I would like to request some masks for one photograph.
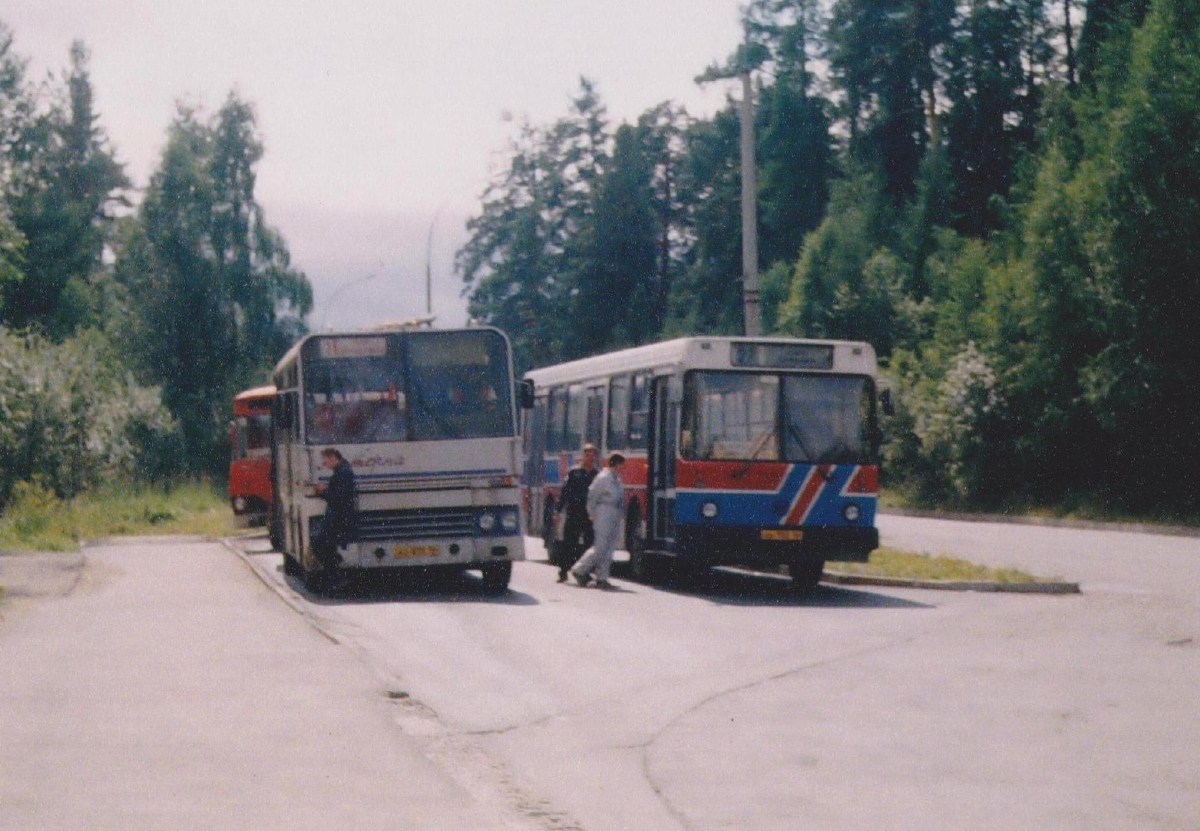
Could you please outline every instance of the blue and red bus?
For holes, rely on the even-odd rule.
[[[531,532],[542,536],[550,547],[557,542],[553,511],[561,482],[588,442],[607,454],[619,450],[628,460],[623,470],[627,499],[624,539],[634,577],[651,580],[660,565],[673,564],[677,572],[697,572],[718,564],[773,568],[786,565],[797,588],[815,587],[827,561],[866,561],[880,540],[874,524],[879,484],[879,445],[874,351],[868,343],[775,338],[689,337],[624,350],[531,371],[524,377],[534,385],[535,405],[524,421],[526,519]]]

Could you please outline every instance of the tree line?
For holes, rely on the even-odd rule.
[[[233,92],[214,114],[181,102],[168,130],[162,154],[144,192],[136,194],[96,113],[86,45],[73,43],[66,68],[42,80],[32,78],[11,30],[0,20],[0,507],[19,481],[35,481],[66,496],[117,475],[150,477],[219,472],[227,456],[225,433],[231,394],[257,382],[302,331],[313,298],[305,275],[292,266],[284,238],[268,224],[254,194],[256,166],[264,153],[253,107]]]
[[[1200,327],[1193,322],[1200,284],[1200,5],[1188,0],[752,0],[743,9],[744,44],[708,78],[751,69],[755,80],[756,185],[763,326],[770,334],[865,339],[875,344],[900,405],[885,446],[887,481],[919,501],[1000,508],[1078,502],[1121,510],[1195,514],[1200,496],[1195,460],[1200,457]],[[565,116],[547,125],[523,123],[511,143],[509,163],[485,191],[458,259],[473,316],[512,333],[523,365],[537,366],[684,333],[742,333],[739,127],[736,101],[703,119],[668,101],[626,123],[611,125],[596,82],[583,78]]]
[[[876,345],[899,404],[885,447],[887,482],[923,501],[985,506],[1089,500],[1137,511],[1196,511],[1200,387],[1195,324],[1200,204],[1200,8],[1185,0],[750,0],[743,13],[744,42],[727,61],[697,72],[712,78],[749,67],[754,76],[763,326],[775,334],[866,339]],[[229,396],[254,382],[303,330],[312,290],[254,197],[255,169],[264,152],[251,105],[232,92],[215,113],[180,103],[147,188],[135,193],[95,110],[86,46],[74,44],[60,73],[33,80],[11,30],[0,22],[0,506],[16,481],[40,479],[64,495],[115,475],[219,472]],[[523,123],[512,140],[510,162],[483,194],[458,260],[473,317],[509,331],[525,368],[682,334],[742,332],[739,122],[734,100],[705,119],[668,100],[627,123],[611,124],[597,84],[583,78],[564,116],[550,124]]]

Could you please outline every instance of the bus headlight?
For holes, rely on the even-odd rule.
[[[860,508],[857,504],[851,503],[844,507],[842,512],[845,519],[850,522],[854,522],[858,520],[861,514]]]
[[[480,529],[486,532],[492,530],[495,525],[496,520],[494,515],[490,513],[481,513],[477,521]]]
[[[713,519],[717,517],[718,513],[718,507],[716,503],[711,501],[703,503],[701,508],[701,512],[704,517],[708,519]]]
[[[236,513],[243,513],[246,509],[246,501],[243,497],[239,496],[234,498],[233,506]]]
[[[501,514],[501,524],[503,529],[509,532],[517,532],[519,525],[518,514],[514,511],[506,511]]]

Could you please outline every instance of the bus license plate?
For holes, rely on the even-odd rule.
[[[764,540],[787,541],[800,541],[803,537],[803,530],[777,529],[762,529],[760,533],[760,539]]]
[[[436,545],[398,545],[393,548],[394,558],[399,559],[434,557],[440,553],[440,547]]]

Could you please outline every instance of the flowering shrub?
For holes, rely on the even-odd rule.
[[[997,378],[986,357],[972,341],[957,354],[938,387],[936,401],[917,418],[915,431],[927,450],[944,461],[946,477],[955,494],[961,498],[978,497],[986,485],[994,428],[1001,419],[1003,401],[997,388]]]
[[[952,356],[942,377],[927,377],[915,362],[901,354],[894,363],[903,391],[898,401],[896,417],[885,423],[888,435],[885,450],[885,468],[900,472],[905,486],[921,503],[978,504],[996,496],[1008,485],[1005,455],[1009,449],[1006,404],[998,378],[987,356],[971,341]]]
[[[102,336],[91,332],[57,345],[35,335],[18,335],[0,326],[0,507],[9,501],[16,483],[38,481],[58,495],[66,498],[102,481],[160,474],[170,462],[178,426],[162,404],[158,389],[140,386],[115,358]]]

